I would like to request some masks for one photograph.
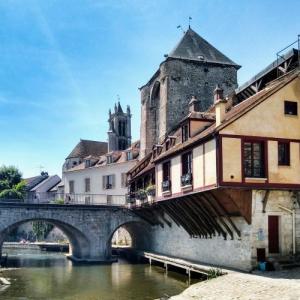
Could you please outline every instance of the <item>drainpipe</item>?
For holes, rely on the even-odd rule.
[[[279,208],[290,213],[292,216],[292,227],[293,243],[293,255],[297,254],[296,253],[296,241],[295,224],[295,209],[291,210],[281,205],[278,205]]]

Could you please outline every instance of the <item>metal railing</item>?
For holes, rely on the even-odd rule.
[[[48,192],[44,193],[29,193],[22,199],[0,199],[0,203],[14,203],[35,204],[39,204],[72,205],[96,205],[119,206],[126,206],[126,199],[125,195],[118,195],[96,194],[90,194],[86,193],[82,194],[69,193],[65,194],[63,193]]]

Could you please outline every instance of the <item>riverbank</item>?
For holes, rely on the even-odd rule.
[[[300,268],[296,268],[288,270],[269,272],[256,272],[252,274],[236,272],[230,272],[226,275],[221,276],[217,278],[202,282],[197,283],[191,286],[179,295],[171,297],[170,300],[221,300],[251,300],[278,300],[276,299],[285,300],[293,300],[300,299]]]

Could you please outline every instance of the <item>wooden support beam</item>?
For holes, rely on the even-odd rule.
[[[263,206],[262,212],[265,213],[266,211],[266,206],[269,198],[270,190],[266,190],[266,191],[263,198],[262,202]]]
[[[163,211],[169,215],[171,219],[175,222],[176,225],[180,227],[182,225],[178,222],[177,217],[176,219],[171,211],[170,211],[165,202],[163,202],[159,204]]]
[[[195,217],[193,213],[187,206],[185,202],[185,200],[180,200],[176,202],[176,206],[177,204],[182,210],[183,211],[188,222],[192,223],[191,224],[199,234],[199,236],[201,236],[203,235],[206,239],[208,235],[212,236],[211,235],[208,228],[204,226],[204,225],[200,220]]]
[[[133,212],[148,223],[153,226],[158,225],[156,224],[150,219],[146,216],[144,215],[140,209],[137,209],[133,210]]]
[[[218,219],[219,223],[220,222],[227,232],[231,237],[232,240],[234,236],[232,231],[225,221],[223,219],[220,213],[217,209],[213,203],[211,203],[210,199],[206,193],[203,193],[202,196],[205,202],[210,208],[214,213]],[[227,238],[227,235],[226,236]]]
[[[226,230],[226,228],[223,223],[225,222],[221,219],[220,218],[218,213],[206,197],[205,198],[203,193],[200,197],[201,199],[201,204],[203,208],[207,211],[214,221],[214,222],[217,228],[218,227],[224,239],[227,239],[227,234],[223,227],[218,223],[217,218],[225,228]]]
[[[240,230],[239,230],[231,219],[227,211],[226,210],[214,194],[210,192],[207,193],[209,194],[214,201],[219,210],[219,212],[220,210],[222,215],[223,213],[226,219],[230,224],[240,238],[241,234]]]
[[[157,217],[154,212],[151,208],[143,208],[141,209],[146,216],[152,220],[153,220],[156,225],[160,225],[163,229],[164,225]]]
[[[168,220],[165,218],[163,209],[159,206],[158,205],[155,209],[158,214],[163,221],[170,227],[171,227],[172,223]]]
[[[199,201],[201,201],[200,197],[195,195],[196,196],[191,195],[190,199],[188,199],[189,202],[193,209],[205,220],[213,229],[219,236],[222,232],[222,229],[216,221],[212,215],[207,208],[206,208],[204,203]]]
[[[192,236],[193,238],[194,234],[193,230],[190,229],[189,226],[186,225],[184,221],[182,221],[181,216],[175,211],[170,202],[169,200],[167,203],[164,203],[166,209],[168,209],[170,214],[173,216],[174,220],[179,223],[179,226],[182,226],[188,234],[189,234],[191,238]]]
[[[188,196],[185,198],[185,202],[189,209],[195,216],[199,223],[200,222],[205,227],[211,237],[217,234],[214,226],[203,212],[194,202],[192,198],[193,197]]]
[[[194,228],[186,218],[183,213],[182,210],[179,210],[177,205],[174,203],[174,199],[172,202],[172,200],[168,202],[169,206],[170,207],[171,207],[177,216],[178,219],[182,225],[184,227],[189,230],[187,232],[191,234],[192,237],[198,237],[199,235],[198,231],[194,229]]]

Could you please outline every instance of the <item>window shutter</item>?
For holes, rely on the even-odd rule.
[[[112,188],[115,188],[115,175],[114,174],[110,176],[112,176]]]
[[[103,186],[102,184],[102,187],[104,191],[106,188],[106,176],[103,176],[102,179]]]

